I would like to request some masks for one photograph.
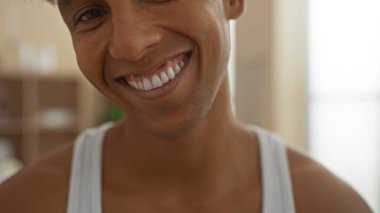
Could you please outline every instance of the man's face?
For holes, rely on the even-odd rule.
[[[154,134],[170,136],[193,125],[208,113],[218,92],[222,81],[225,77],[229,54],[229,36],[228,21],[231,11],[229,0],[215,0],[72,0],[67,6],[60,5],[60,11],[71,33],[79,67],[88,80],[112,101],[118,104],[126,113],[126,122],[143,128]]]

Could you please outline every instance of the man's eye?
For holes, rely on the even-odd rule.
[[[90,9],[80,14],[76,22],[78,23],[83,22],[90,21],[94,19],[98,18],[105,15],[107,13],[103,10],[97,9]]]

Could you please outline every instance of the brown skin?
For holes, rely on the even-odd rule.
[[[60,8],[61,13],[71,32],[79,66],[84,74],[103,94],[123,108],[127,115],[124,121],[116,125],[107,132],[103,156],[103,212],[219,212],[262,212],[262,181],[257,136],[232,116],[229,100],[228,80],[226,74],[229,50],[228,21],[240,16],[244,7],[244,0],[110,0],[73,0],[69,6]],[[66,208],[72,149],[70,144],[30,165],[0,187],[0,212],[47,212],[64,213]],[[371,212],[367,205],[352,189],[315,162],[296,151],[288,149],[297,212]],[[163,63],[175,55],[190,51],[192,55],[178,86],[166,96],[152,100],[143,99],[132,90],[124,88],[116,81],[117,77],[142,72]],[[87,13],[79,24],[74,24],[73,18],[92,8],[95,13]]]

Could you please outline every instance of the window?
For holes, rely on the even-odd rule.
[[[309,0],[309,75],[309,130],[310,148],[313,156],[350,184],[362,195],[376,212],[380,211],[380,77],[380,0]]]

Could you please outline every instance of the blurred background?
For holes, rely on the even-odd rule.
[[[316,159],[350,184],[362,195],[377,213],[380,209],[380,14],[380,0],[248,0],[245,14],[239,21],[231,23],[232,39],[234,43],[230,66],[230,77],[233,103],[236,116],[241,120],[259,125],[279,133],[288,144],[308,152]],[[121,111],[105,99],[84,80],[76,64],[69,33],[64,24],[56,7],[41,0],[0,0],[0,182],[23,166],[45,152],[73,140],[78,133],[84,129],[107,121],[121,119]]]

